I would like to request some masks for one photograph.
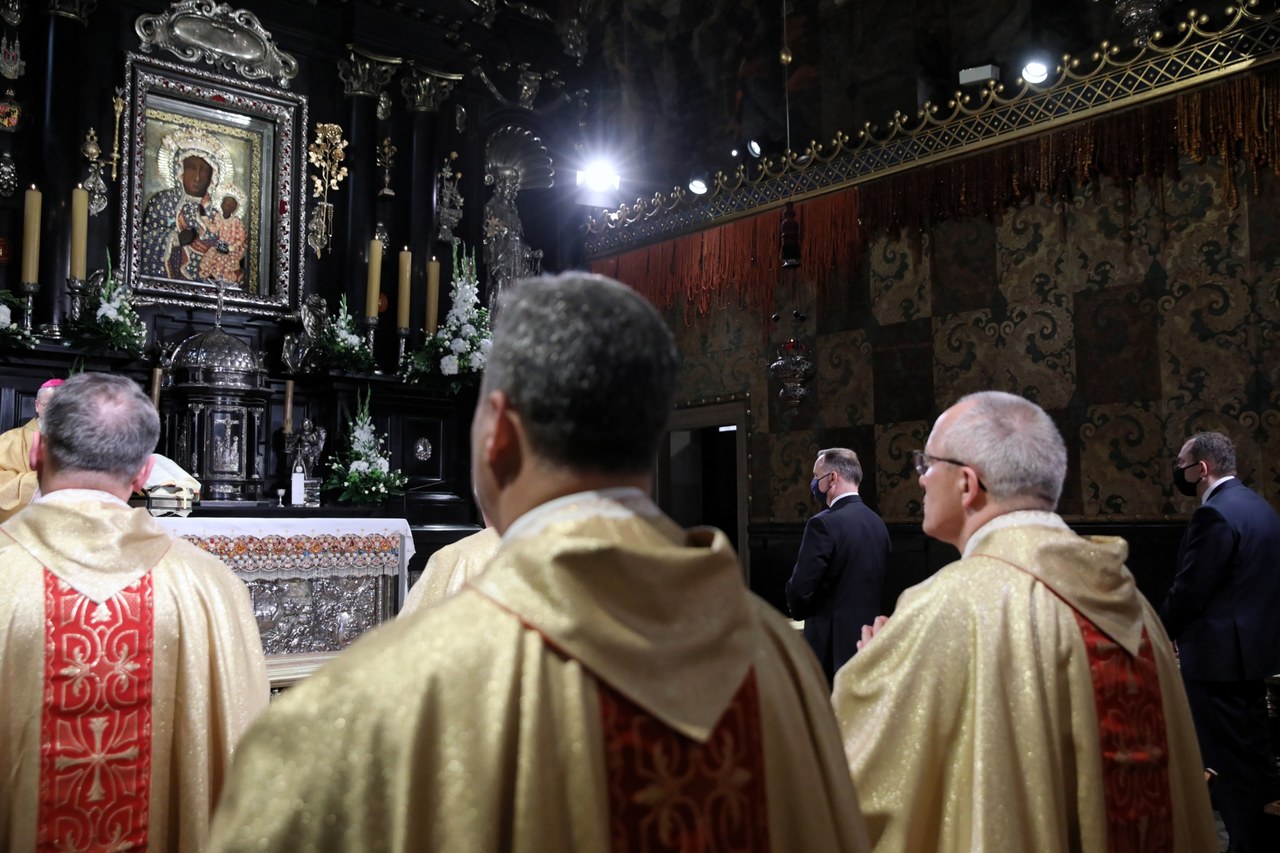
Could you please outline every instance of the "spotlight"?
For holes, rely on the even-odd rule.
[[[704,175],[700,174],[692,176],[687,185],[689,190],[696,195],[704,195],[708,190],[708,182]]]
[[[730,158],[738,158],[741,152],[737,147],[733,147],[730,152]]]
[[[1045,82],[1049,75],[1049,63],[1042,57],[1033,57],[1026,62],[1022,68],[1021,75],[1024,81],[1033,84],[1039,84]]]
[[[750,155],[755,158],[761,157],[762,153],[762,148],[760,143],[758,140],[752,139],[747,142],[747,150]]]
[[[617,190],[620,186],[620,176],[609,161],[596,160],[587,164],[586,168],[577,172],[577,186],[585,186],[589,191],[599,193],[611,190]]]

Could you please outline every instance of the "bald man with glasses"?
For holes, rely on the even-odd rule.
[[[1121,538],[1079,537],[1054,512],[1067,470],[1066,446],[1052,420],[1037,404],[1007,393],[985,392],[966,397],[938,418],[924,449],[913,458],[924,494],[924,533],[959,549],[962,557],[901,596],[892,617],[864,629],[860,652],[837,674],[833,698],[850,768],[875,849],[887,851],[991,851],[1214,850],[1216,842],[1199,750],[1171,645],[1155,612],[1124,565],[1128,547]]]

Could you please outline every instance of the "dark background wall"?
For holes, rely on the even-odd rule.
[[[1181,528],[1195,503],[1173,491],[1170,466],[1186,436],[1203,429],[1223,430],[1237,443],[1241,479],[1275,502],[1280,502],[1280,276],[1277,272],[1278,206],[1275,177],[1264,172],[1256,182],[1243,174],[1239,207],[1229,210],[1222,193],[1223,163],[1212,159],[1202,165],[1183,160],[1178,178],[1121,188],[1105,182],[1060,201],[1037,200],[994,218],[943,222],[920,234],[873,241],[859,266],[823,292],[802,280],[779,286],[774,298],[784,321],[776,324],[740,308],[714,309],[704,317],[679,302],[667,313],[685,354],[679,396],[687,402],[736,394],[750,394],[750,532],[753,587],[776,603],[795,556],[804,520],[816,509],[807,490],[814,456],[821,447],[850,446],[865,462],[864,498],[891,524],[896,545],[893,594],[951,559],[955,551],[925,540],[920,532],[921,491],[910,465],[911,451],[923,446],[935,416],[965,393],[992,388],[1021,394],[1043,405],[1058,422],[1069,449],[1069,466],[1060,511],[1078,530],[1126,537],[1131,545],[1130,564],[1144,592],[1158,603],[1170,584]],[[796,331],[812,350],[817,371],[804,404],[792,412],[782,407],[766,370],[777,344],[791,333],[791,310],[807,316]]]

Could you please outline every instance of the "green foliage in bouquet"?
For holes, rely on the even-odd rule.
[[[370,393],[367,389],[363,399],[359,399],[355,419],[349,423],[349,447],[334,454],[331,460],[329,476],[324,484],[324,488],[341,490],[338,499],[345,502],[374,503],[382,501],[389,497],[403,494],[407,479],[399,469],[390,469],[390,459],[385,447],[386,437],[379,436],[372,422],[369,409]]]
[[[376,360],[365,339],[357,330],[355,320],[349,313],[345,294],[340,299],[337,317],[326,317],[324,324],[313,346],[316,360],[329,367],[355,373],[370,373],[376,368]]]
[[[25,307],[25,300],[9,290],[0,290],[0,347],[24,348],[29,349],[34,348],[36,342],[32,333],[23,328],[19,318]]]
[[[483,372],[491,344],[489,312],[480,306],[478,281],[474,251],[469,256],[464,252],[460,253],[456,242],[454,248],[451,306],[444,323],[434,336],[428,336],[421,347],[407,357],[402,372],[403,381],[415,383],[431,382],[433,377],[443,377],[455,393],[476,382]]]
[[[79,319],[70,323],[70,337],[73,345],[91,354],[125,352],[139,359],[144,354],[147,341],[146,325],[133,306],[131,290],[114,274],[108,255],[105,275],[100,284],[87,285],[83,295],[84,299]]]

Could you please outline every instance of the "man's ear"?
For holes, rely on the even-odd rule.
[[[130,484],[131,493],[141,493],[150,475],[155,463],[154,455],[149,455],[142,467],[133,478]]]
[[[973,512],[981,510],[985,505],[990,496],[981,488],[978,474],[966,466],[961,468],[962,481],[960,487],[962,491],[961,498],[962,506],[966,511]]]
[[[487,464],[499,487],[505,487],[518,477],[523,465],[526,444],[524,430],[519,414],[511,406],[505,394],[500,391],[493,391],[486,402],[491,408],[490,430],[484,448]]]

